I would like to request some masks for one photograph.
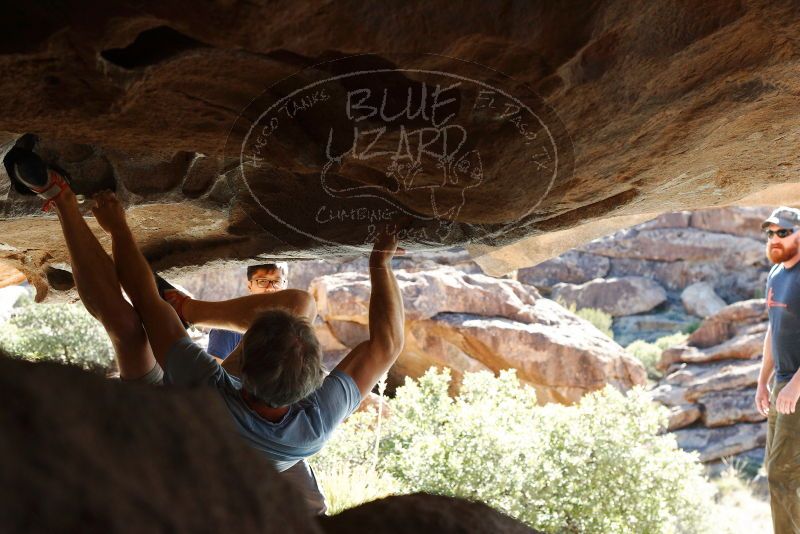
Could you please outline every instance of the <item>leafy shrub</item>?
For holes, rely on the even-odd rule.
[[[661,357],[662,352],[668,348],[685,342],[688,337],[685,333],[678,332],[670,335],[661,337],[652,343],[647,342],[643,340],[637,340],[628,345],[625,349],[629,354],[639,359],[646,369],[649,378],[653,380],[659,380],[664,374],[656,367]]]
[[[574,312],[576,315],[586,320],[595,326],[599,330],[612,339],[615,338],[611,327],[612,326],[613,319],[611,315],[601,310],[593,308],[583,308]]]
[[[664,375],[656,367],[660,360],[663,350],[654,343],[649,343],[643,340],[636,340],[630,344],[625,348],[626,352],[638,359],[644,366],[647,372],[648,378],[656,381]]]
[[[115,364],[113,348],[108,337],[100,323],[90,316],[81,305],[59,304],[29,304],[15,310],[11,318],[0,326],[0,346],[9,353],[30,361],[54,361],[65,364],[78,366],[85,369],[103,372],[114,368]]]
[[[679,450],[672,434],[658,435],[666,420],[666,409],[652,403],[640,389],[624,395],[611,388],[586,396],[578,406],[537,405],[533,389],[520,383],[513,371],[503,371],[498,378],[487,372],[465,374],[458,397],[448,397],[450,372],[430,370],[417,381],[408,379],[389,403],[391,414],[380,437],[380,458],[374,472],[377,477],[388,474],[396,492],[424,491],[482,501],[546,532],[621,533],[699,531],[708,512],[714,489],[703,476],[695,455]],[[355,414],[341,429],[324,451],[312,460],[324,482],[329,469],[348,464],[372,465],[371,445],[377,437],[370,414]]]
[[[610,338],[614,340],[614,334],[612,330],[613,317],[609,314],[599,309],[593,308],[585,308],[577,309],[575,303],[568,304],[560,298],[557,302],[572,313],[589,322],[596,328]]]
[[[688,338],[688,334],[686,333],[678,332],[671,335],[661,337],[654,342],[656,346],[663,351],[670,347],[681,344],[684,344]]]

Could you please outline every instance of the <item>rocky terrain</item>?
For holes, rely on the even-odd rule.
[[[587,393],[611,384],[623,390],[646,382],[643,366],[592,325],[551,300],[542,297],[534,287],[506,278],[485,276],[464,251],[435,254],[428,253],[395,258],[393,262],[403,297],[406,314],[406,342],[404,350],[388,377],[390,390],[401,384],[406,376],[417,378],[433,365],[452,369],[456,388],[463,372],[515,368],[521,379],[535,388],[540,402],[573,403]],[[310,289],[317,301],[319,315],[316,331],[324,347],[326,364],[330,369],[351,349],[368,338],[367,317],[370,286],[366,258],[357,258],[341,263],[322,261],[294,262],[289,267],[289,286]],[[242,295],[244,270],[231,272],[219,271],[178,279],[179,283],[201,298],[216,299]]]
[[[601,309],[614,317],[613,329],[617,343],[625,345],[636,339],[652,341],[662,336],[698,326],[700,320],[716,313],[727,304],[763,295],[769,263],[764,254],[764,239],[759,225],[770,214],[770,208],[732,207],[728,208],[666,213],[652,220],[598,239],[538,265],[518,270],[517,280],[536,287],[551,298],[577,307]]]
[[[697,330],[691,334],[685,344],[672,347],[663,352],[659,367],[665,371],[665,376],[653,391],[654,399],[671,408],[669,430],[674,431],[682,448],[699,452],[702,461],[709,462],[732,456],[761,463],[766,437],[766,419],[758,413],[754,404],[755,389],[760,369],[764,337],[767,327],[767,307],[764,299],[752,299],[731,304],[705,320]]]

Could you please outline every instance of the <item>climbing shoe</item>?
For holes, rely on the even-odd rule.
[[[16,145],[6,154],[3,161],[8,175],[15,190],[24,195],[36,195],[45,200],[42,211],[50,211],[57,197],[65,191],[70,190],[70,181],[66,172],[52,165],[48,165],[32,150],[24,146]]]

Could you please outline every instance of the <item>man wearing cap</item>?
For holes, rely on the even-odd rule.
[[[800,210],[780,206],[761,224],[767,236],[766,255],[774,265],[768,275],[766,290],[769,322],[763,349],[763,358],[755,399],[757,410],[769,418],[765,464],[768,476],[774,531],[778,534],[800,534],[800,433],[800,411],[796,408],[800,395],[800,296],[800,225]],[[775,378],[771,390],[767,388],[774,371]]]

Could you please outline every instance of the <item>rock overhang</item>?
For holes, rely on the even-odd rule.
[[[302,235],[273,220],[278,210],[304,220],[317,214],[324,203],[308,187],[318,181],[325,162],[296,148],[308,141],[317,150],[326,143],[324,124],[342,125],[324,114],[294,125],[269,158],[270,166],[259,170],[255,197],[269,209],[265,210],[227,173],[237,164],[226,144],[243,119],[258,120],[246,111],[272,84],[288,79],[317,82],[336,70],[319,64],[363,53],[359,68],[404,67],[403,59],[429,71],[461,61],[481,65],[482,83],[494,82],[493,68],[510,90],[530,91],[543,110],[551,110],[570,161],[557,182],[539,190],[518,177],[530,175],[523,141],[477,122],[475,141],[487,178],[482,191],[472,190],[459,210],[443,210],[438,219],[456,224],[456,233],[407,234],[410,247],[441,248],[455,244],[467,245],[485,269],[496,273],[564,251],[565,245],[664,211],[734,203],[775,186],[790,187],[797,174],[796,127],[797,45],[781,36],[798,30],[800,18],[789,3],[721,2],[702,4],[642,4],[638,10],[619,0],[572,8],[540,3],[487,15],[481,3],[467,4],[458,11],[433,3],[407,6],[402,12],[381,4],[264,6],[247,3],[195,6],[180,2],[119,3],[82,10],[70,2],[46,10],[22,4],[5,19],[0,59],[7,74],[0,83],[6,104],[0,111],[0,126],[7,144],[28,131],[39,136],[42,150],[91,188],[112,184],[126,203],[145,252],[158,267],[192,267],[212,261],[233,261],[260,256],[295,258],[334,257],[364,244],[370,220],[343,221],[350,206],[328,213],[333,222],[322,240]],[[69,263],[54,219],[37,212],[39,204],[1,189],[3,218],[0,222],[0,255],[23,269],[42,291],[47,288],[47,269]],[[394,191],[385,184],[387,157],[377,166],[367,159],[339,162],[332,191],[381,186],[387,194],[358,207],[386,206],[387,198],[417,217],[433,217],[430,187]],[[449,187],[437,206],[459,201],[464,187]],[[394,183],[403,185],[414,168],[405,167]],[[23,22],[37,20],[35,31],[22,35]],[[468,169],[479,166],[476,158],[465,158]]]

